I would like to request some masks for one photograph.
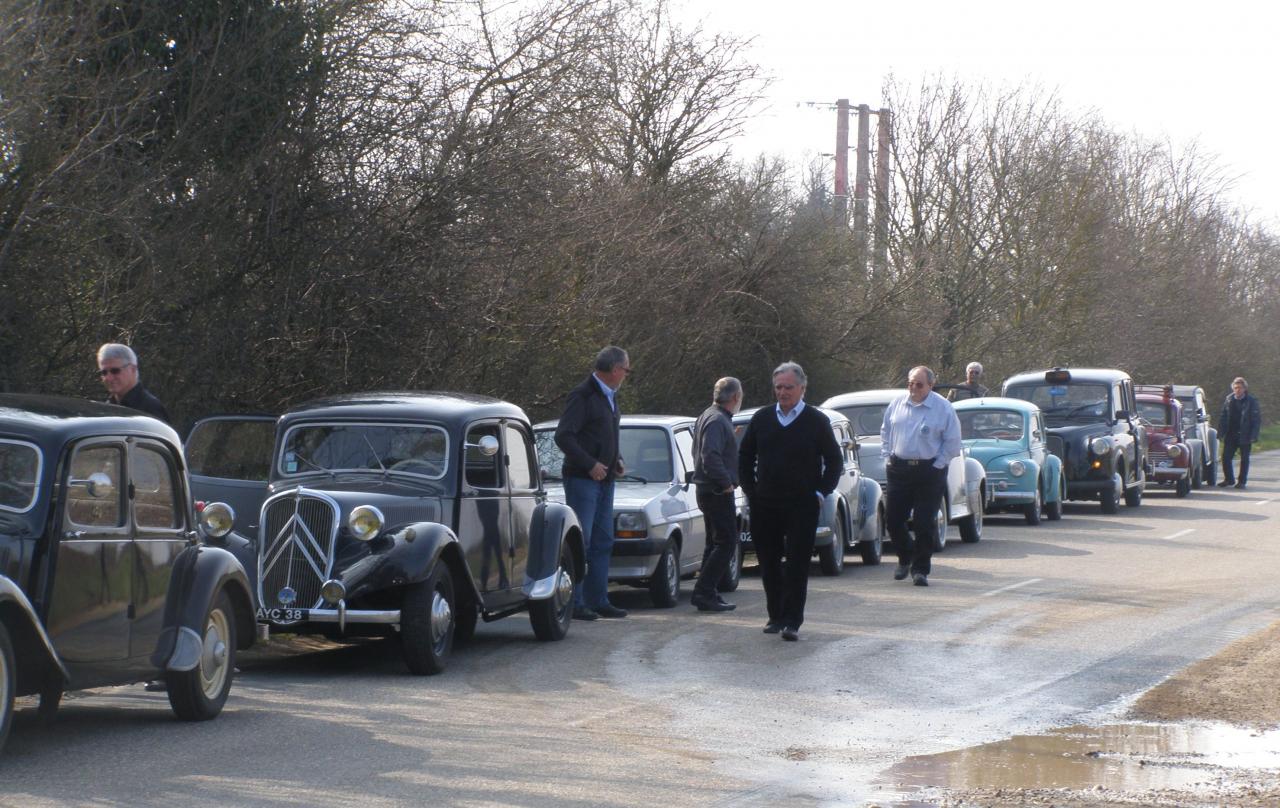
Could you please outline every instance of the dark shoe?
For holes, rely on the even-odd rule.
[[[588,621],[593,621],[600,618],[600,614],[596,611],[588,607],[575,607],[573,611],[573,619]]]
[[[898,564],[895,569],[893,576],[894,580],[903,580],[907,578],[909,574],[909,564]]]
[[[781,636],[784,641],[798,641],[798,628],[788,627],[781,629]]]
[[[737,606],[718,599],[709,601],[701,598],[693,598],[690,603],[701,612],[726,612],[734,610]]]
[[[1217,483],[1218,487],[1229,487],[1234,485],[1234,481],[1225,479]]]
[[[927,575],[920,573],[916,573],[912,575],[913,584],[916,586],[928,586],[928,582]]]
[[[612,619],[623,618],[627,617],[628,613],[625,609],[619,608],[610,604],[605,604],[595,607],[594,611],[598,614],[599,617]]]
[[[783,626],[779,623],[769,622],[763,629],[763,633],[768,634],[777,634],[782,630]]]
[[[1242,482],[1236,482],[1233,487],[1237,489],[1242,489],[1246,488],[1246,483]]]

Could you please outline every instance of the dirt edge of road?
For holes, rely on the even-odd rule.
[[[1143,694],[1132,707],[1129,718],[1138,721],[1177,722],[1223,722],[1262,731],[1280,726],[1280,621],[1265,629],[1231,644],[1215,656],[1198,661]],[[1015,806],[1053,806],[1057,808],[1132,808],[1155,806],[1222,806],[1226,808],[1256,808],[1280,805],[1280,779],[1273,770],[1220,769],[1207,776],[1201,788],[1191,791],[1161,789],[1138,792],[1119,791],[1097,786],[1089,790],[1043,788],[944,790],[932,798],[936,804],[950,808],[1011,808]]]

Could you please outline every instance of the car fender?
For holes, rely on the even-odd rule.
[[[205,540],[206,545],[223,549],[230,553],[240,562],[249,583],[249,590],[254,600],[254,608],[257,608],[256,596],[258,589],[257,583],[258,563],[256,543],[251,539],[233,530],[221,538],[209,538]]]
[[[980,461],[972,457],[964,456],[965,488],[964,493],[968,514],[981,514],[985,503],[983,502],[986,474],[985,468]],[[954,520],[956,514],[952,514]]]
[[[1206,447],[1209,456],[1206,464],[1212,464],[1217,463],[1219,456],[1219,438],[1218,431],[1214,428],[1208,428],[1208,439]]]
[[[859,479],[859,496],[856,533],[857,541],[875,541],[877,531],[876,518],[882,494],[880,483],[864,475]]]
[[[456,562],[461,564],[466,578],[480,603],[480,591],[465,562],[459,539],[451,529],[437,522],[416,522],[387,530],[370,542],[370,552],[333,576],[345,585],[347,602],[358,598],[367,593],[398,587],[426,580],[446,553]]]
[[[535,600],[546,599],[555,593],[554,583],[560,568],[560,557],[563,544],[568,543],[573,551],[574,565],[573,575],[575,581],[581,581],[585,574],[585,550],[578,521],[572,509],[562,503],[546,502],[538,505],[531,518],[529,551],[522,590],[528,598]]]
[[[1046,454],[1045,462],[1042,476],[1043,482],[1042,501],[1046,503],[1060,501],[1062,469],[1062,460],[1054,454]]]
[[[174,565],[165,610],[164,626],[150,660],[155,667],[175,671],[186,671],[196,667],[203,651],[204,621],[209,609],[220,592],[227,591],[233,606],[238,648],[249,648],[255,640],[255,614],[247,576],[241,563],[231,552],[219,547],[196,545],[180,554]]]
[[[15,658],[18,668],[20,689],[27,674],[43,667],[44,671],[55,670],[64,684],[69,682],[70,676],[58,655],[34,608],[20,587],[7,576],[0,575],[0,619],[9,631],[16,645]],[[37,654],[38,658],[29,657],[31,653]],[[17,653],[20,649],[26,653]]]
[[[829,529],[815,538],[815,547],[827,547],[834,541],[836,521],[840,502],[842,498],[838,492],[833,492],[824,496],[820,509],[817,525],[819,530],[824,527]]]

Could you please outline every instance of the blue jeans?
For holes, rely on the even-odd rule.
[[[575,607],[597,607],[608,604],[608,573],[614,539],[613,522],[614,481],[597,482],[588,478],[566,476],[563,481],[566,502],[576,515],[583,531],[587,570],[584,579],[575,588]]]

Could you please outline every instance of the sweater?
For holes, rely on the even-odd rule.
[[[833,492],[843,471],[843,455],[837,443],[828,417],[816,407],[806,406],[790,425],[783,427],[778,420],[775,407],[763,407],[752,416],[739,449],[739,473],[740,485],[750,500],[777,502],[807,499],[811,502],[816,493],[827,495]]]

